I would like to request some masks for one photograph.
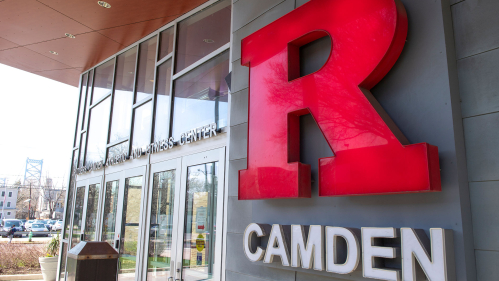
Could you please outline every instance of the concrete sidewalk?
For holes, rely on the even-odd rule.
[[[27,241],[30,239],[28,237],[24,237],[22,238],[14,238],[12,239],[12,243],[45,243],[49,242],[52,238],[53,237],[33,237],[31,242]],[[0,238],[0,243],[8,243],[9,239],[7,238]]]
[[[0,281],[15,280],[43,280],[43,278],[42,274],[20,274],[18,275],[0,275]]]

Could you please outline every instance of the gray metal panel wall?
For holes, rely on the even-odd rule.
[[[497,202],[499,197],[499,92],[499,18],[497,14],[499,10],[499,0],[466,0],[457,2],[452,7],[460,93],[461,97],[467,161],[471,201],[471,206],[478,281],[499,280],[499,231],[499,206]]]
[[[226,272],[226,280],[365,280],[358,271],[351,275],[345,276],[272,266],[249,262],[242,251],[242,236],[245,226],[252,222],[290,224],[317,224],[349,227],[386,226],[421,228],[427,230],[433,227],[442,227],[454,230],[457,280],[476,280],[474,249],[462,121],[450,4],[448,0],[403,0],[409,16],[409,33],[406,46],[399,60],[392,70],[372,91],[374,95],[406,136],[411,143],[427,142],[439,146],[443,192],[438,193],[328,198],[317,196],[317,180],[313,183],[311,199],[237,201],[238,170],[246,168],[248,113],[248,69],[240,65],[240,40],[303,4],[307,0],[274,0],[270,1],[238,0],[234,2],[232,61],[233,71],[230,122],[230,132],[228,184],[229,191]],[[317,175],[318,158],[332,155],[330,150],[312,118],[308,116],[301,119],[302,133],[301,161],[311,165],[313,177]]]

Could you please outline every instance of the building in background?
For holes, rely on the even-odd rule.
[[[1,197],[0,206],[1,219],[12,219],[16,218],[17,205],[18,193],[18,188],[16,187],[7,187],[0,189],[0,199]]]
[[[74,130],[72,172],[67,191],[58,280],[65,280],[66,252],[81,241],[107,241],[120,252],[119,280],[338,280],[390,280],[409,279],[422,260],[429,280],[498,280],[499,246],[498,192],[499,160],[499,100],[498,89],[499,37],[499,1],[452,0],[422,1],[400,0],[247,0],[119,1],[113,2],[72,0],[62,4],[54,0],[27,1],[7,0],[0,2],[0,16],[5,29],[0,28],[0,62],[80,88],[78,114]],[[403,147],[426,142],[438,148],[439,168],[441,192],[337,197],[320,193],[320,165],[343,157],[342,153],[358,154],[357,160],[326,171],[344,186],[366,178],[366,190],[378,164],[356,171],[353,166],[386,157],[386,152],[366,157],[364,146],[383,147],[389,141]],[[282,245],[298,245],[285,234],[295,224],[295,237],[323,239],[321,235],[307,235],[310,225],[341,227],[344,237],[358,237],[348,245],[359,244],[355,261],[385,247],[384,258],[372,258],[353,264],[355,270],[339,272],[335,266],[347,261],[345,254],[328,256],[321,271],[320,263],[297,261],[296,247],[286,252]],[[381,64],[373,77],[357,77],[358,70],[377,63],[365,53],[377,52],[395,64]],[[383,35],[406,32],[404,22],[408,24],[407,38],[396,37],[401,54],[382,49]],[[442,248],[424,250],[421,241],[435,241],[442,228],[452,233],[453,239],[431,244],[453,250],[444,260]],[[282,183],[300,179],[300,191],[287,196],[295,199],[272,199],[296,186]],[[296,165],[303,172],[299,176],[275,176]],[[384,231],[385,239],[360,239],[372,230]],[[359,118],[353,123],[338,122],[373,110],[373,118]],[[428,239],[413,240],[409,229],[422,229]],[[380,181],[400,177],[397,165],[392,166],[393,173],[375,178]],[[321,24],[332,22],[345,24],[324,34]],[[368,51],[362,52],[353,42],[371,39]],[[343,66],[334,76],[323,67]],[[330,91],[353,81],[348,91]],[[326,3],[338,6],[331,10],[316,8]],[[327,125],[318,116],[337,117]],[[324,97],[332,94],[341,98],[324,103]],[[249,183],[238,175],[252,171]],[[350,93],[361,93],[361,98],[349,101]],[[352,141],[360,135],[372,137],[362,142]],[[435,277],[445,266],[447,277]],[[358,108],[359,99],[372,107]],[[403,247],[408,238],[415,248]],[[382,23],[389,20],[399,20],[390,26]],[[338,127],[347,129],[329,136]],[[386,8],[373,12],[378,3]],[[269,235],[278,240],[268,244]],[[403,238],[392,238],[403,232]]]
[[[64,211],[64,205],[66,197],[66,190],[54,188],[43,187],[40,189],[40,193],[38,197],[38,211],[36,215],[37,218],[48,219],[62,219]]]

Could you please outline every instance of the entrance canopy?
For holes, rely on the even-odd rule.
[[[0,4],[0,63],[52,79],[69,85],[78,86],[79,77],[82,72],[105,59],[183,14],[206,2],[206,0],[154,0],[146,1],[124,0],[93,1],[83,0],[2,0]]]

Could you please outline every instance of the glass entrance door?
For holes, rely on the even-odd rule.
[[[142,250],[143,246],[142,240],[145,219],[143,209],[145,193],[146,179],[146,166],[140,167],[113,174],[106,175],[106,181],[104,193],[104,205],[102,213],[102,225],[101,240],[107,242],[115,248],[119,253],[118,276],[118,280],[140,280],[140,271],[141,261],[138,257]]]
[[[96,241],[97,221],[99,202],[99,198],[101,186],[101,181],[102,177],[95,177],[95,178],[79,181],[77,182],[76,189],[74,210],[72,219],[71,248],[72,248],[82,241]]]
[[[178,223],[178,213],[181,165],[181,158],[176,159],[151,165],[149,190],[148,207],[149,211],[147,219],[147,223],[146,250],[144,267],[146,281],[166,280],[174,275],[171,273],[174,271],[172,260],[175,256],[176,246],[176,230]]]
[[[213,280],[220,280],[221,272],[223,209],[224,191],[225,149],[221,148],[182,158],[182,169],[179,214],[179,221],[177,231],[178,238],[175,264],[177,279],[188,281]]]

